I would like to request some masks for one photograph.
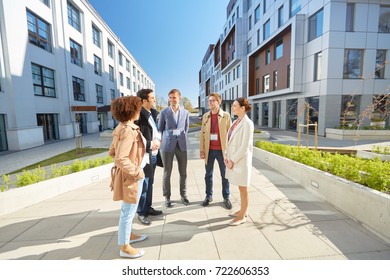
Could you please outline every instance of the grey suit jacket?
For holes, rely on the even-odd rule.
[[[176,123],[171,107],[167,107],[160,112],[158,123],[158,129],[162,134],[162,142],[160,148],[161,152],[174,152],[175,148],[178,142],[181,151],[187,151],[187,137],[189,126],[189,112],[181,106],[179,108],[179,114],[178,123]],[[174,135],[174,130],[180,130],[180,135]]]

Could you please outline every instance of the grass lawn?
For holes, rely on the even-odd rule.
[[[108,151],[108,149],[104,148],[83,148],[81,149],[75,149],[58,155],[40,162],[33,164],[12,172],[11,174],[17,173],[22,171],[25,170],[31,170],[39,166],[41,167],[68,161],[84,157],[101,153]]]

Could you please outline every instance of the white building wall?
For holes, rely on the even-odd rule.
[[[75,112],[70,111],[72,106],[99,106],[109,105],[111,100],[110,89],[114,89],[117,97],[122,93],[126,95],[135,95],[138,89],[145,87],[155,89],[154,83],[122,43],[88,2],[84,0],[75,0],[71,2],[80,12],[81,33],[68,24],[67,11],[67,1],[50,1],[50,8],[38,0],[26,0],[10,1],[0,0],[0,30],[1,34],[0,67],[1,90],[0,95],[0,114],[5,114],[8,146],[8,150],[20,150],[44,144],[43,129],[37,125],[37,114],[56,114],[58,118],[58,125],[59,139],[73,138],[75,134]],[[51,28],[52,53],[40,48],[28,42],[28,35],[26,9],[30,11],[48,23]],[[56,98],[34,96],[32,77],[31,62],[54,70]],[[69,38],[82,45],[83,59],[82,67],[71,64]],[[85,102],[74,100],[73,93],[72,76],[85,80]],[[87,115],[87,133],[98,132],[99,126],[98,115],[96,111],[84,111]],[[92,39],[92,22],[101,32],[101,47],[94,46]],[[101,58],[102,64],[102,76],[96,75],[94,71],[94,54]],[[95,84],[103,85],[103,103],[97,103]],[[104,113],[106,127],[113,127],[114,123],[110,112]],[[114,60],[108,56],[107,38],[114,44]],[[115,68],[115,82],[109,81],[109,64]],[[123,55],[123,66],[119,66],[118,59],[118,49]],[[123,72],[124,80],[123,88],[119,84],[119,72]],[[127,88],[126,77],[130,78],[130,89]],[[130,69],[126,70],[126,58],[130,63]],[[136,78],[132,75],[134,65],[136,69]],[[136,91],[132,86],[136,82]],[[20,22],[15,24],[15,18]],[[140,71],[140,79],[137,78]]]

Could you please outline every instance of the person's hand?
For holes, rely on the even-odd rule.
[[[152,142],[152,150],[156,150],[160,148],[160,141],[158,139],[154,139]]]
[[[224,159],[225,166],[227,166],[229,161],[227,160],[229,159],[225,158]]]
[[[234,163],[233,161],[229,160],[227,166],[228,169],[233,169]]]
[[[205,158],[205,153],[202,151],[200,151],[200,158],[203,159]]]

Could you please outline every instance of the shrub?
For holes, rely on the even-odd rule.
[[[355,182],[386,193],[390,191],[390,162],[383,162],[378,158],[373,160],[369,160],[353,157],[347,155],[333,154],[326,152],[317,151],[302,147],[298,148],[298,147],[269,142],[257,141],[256,146],[262,149],[281,156],[321,170]]]
[[[46,171],[45,169],[38,166],[38,167],[31,171],[27,171],[25,170],[21,173],[23,174],[17,174],[16,177],[16,186],[18,187],[25,186],[31,184],[32,184],[45,180],[46,175]]]
[[[48,173],[43,167],[39,167],[29,171],[24,170],[21,174],[17,174],[15,182],[11,180],[10,175],[6,174],[2,176],[2,185],[0,185],[0,191],[2,192],[8,190],[13,184],[19,187],[28,185],[49,179],[58,177],[66,175],[72,173],[99,166],[111,163],[113,159],[109,156],[105,156],[107,157],[101,158],[92,159],[85,161],[75,160],[71,165],[67,165],[57,166],[57,164],[52,164]]]

